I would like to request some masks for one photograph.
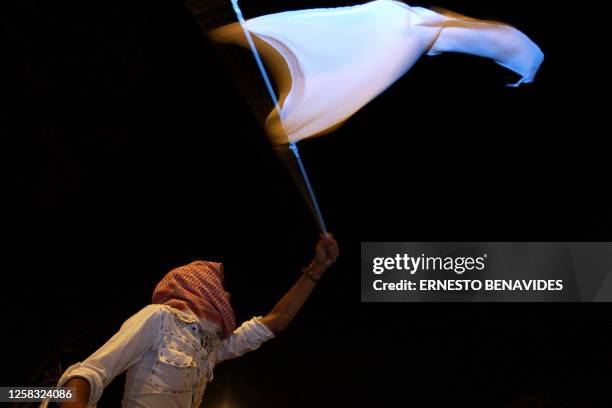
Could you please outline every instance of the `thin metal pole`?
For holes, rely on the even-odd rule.
[[[307,190],[312,202],[316,218],[320,229],[323,234],[327,234],[328,233],[326,225],[321,212],[317,201],[316,196],[313,190],[308,176],[305,168],[302,161],[296,143],[290,143],[289,147],[292,152],[296,158],[299,168],[305,182]]]
[[[273,88],[269,77],[259,54],[255,46],[254,42],[250,33],[245,26],[246,22],[243,16],[237,0],[230,0],[251,50],[264,81],[267,89],[278,115],[281,126],[283,126],[281,116],[280,105]],[[327,234],[327,229],[314,192],[305,168],[302,161],[297,147],[295,143],[290,143],[289,146],[295,157],[306,186],[307,191],[313,206],[317,222],[322,233]]]
[[[231,0],[231,3],[236,14],[244,34],[246,38],[256,62],[264,80],[266,87],[274,105],[274,107],[279,115],[279,119],[281,118],[280,113],[280,108],[278,99],[276,96],[270,80],[262,61],[260,56],[255,46],[254,42],[250,33],[245,26],[246,22],[243,16],[237,0]],[[282,120],[281,123],[282,126]]]

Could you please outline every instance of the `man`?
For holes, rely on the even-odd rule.
[[[156,287],[150,304],[128,319],[110,340],[84,361],[70,366],[59,380],[58,386],[75,387],[76,401],[61,403],[60,408],[95,407],[105,387],[119,374],[127,370],[122,406],[128,408],[186,408],[199,406],[207,384],[213,377],[213,370],[216,364],[256,349],[263,343],[285,329],[301,308],[325,270],[334,263],[338,255],[338,245],[330,234],[322,235],[316,247],[313,259],[297,281],[266,316],[253,318],[236,329],[228,292],[223,289],[223,268],[221,263],[197,261],[170,271]]]

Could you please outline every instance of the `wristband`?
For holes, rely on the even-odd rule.
[[[306,268],[304,268],[303,272],[304,276],[305,276],[309,279],[314,283],[317,283],[319,279],[314,277],[306,271]]]
[[[313,273],[313,269],[314,269],[312,262],[309,266],[302,269],[303,274],[316,284],[320,278],[321,274],[317,274]]]

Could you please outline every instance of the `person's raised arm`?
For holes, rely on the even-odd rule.
[[[339,253],[338,247],[337,243],[330,233],[326,235],[322,235],[315,249],[315,254],[312,261],[308,267],[304,269],[304,272],[288,292],[283,296],[269,313],[260,320],[266,326],[275,334],[284,330],[291,322],[295,317],[313,290],[318,280],[328,267],[334,263]]]

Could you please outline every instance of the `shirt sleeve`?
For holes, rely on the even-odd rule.
[[[216,353],[216,364],[226,360],[238,357],[250,351],[258,349],[264,342],[275,337],[271,330],[260,321],[261,316],[250,319],[245,322],[239,327],[227,338],[222,341]]]
[[[88,407],[94,407],[101,396],[104,388],[119,374],[141,359],[144,354],[157,342],[160,333],[161,315],[159,305],[148,305],[123,323],[119,331],[101,347],[85,360],[69,367],[63,374],[58,383],[59,388],[69,380],[76,377],[82,377],[89,382],[90,392]]]

